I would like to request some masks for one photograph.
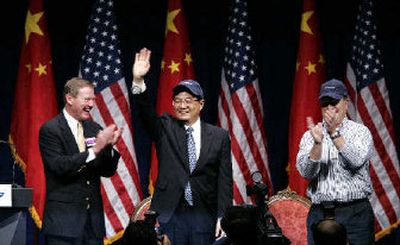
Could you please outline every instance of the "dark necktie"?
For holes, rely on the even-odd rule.
[[[187,141],[187,147],[188,151],[189,165],[190,173],[192,173],[196,165],[196,149],[194,139],[192,134],[193,130],[194,129],[190,127],[186,129]],[[185,199],[188,203],[188,204],[192,206],[193,204],[192,190],[191,189],[190,183],[189,180],[185,187],[185,191],[184,195]]]

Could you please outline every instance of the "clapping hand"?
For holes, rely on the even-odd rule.
[[[320,143],[322,142],[324,136],[323,134],[323,130],[322,123],[318,123],[316,126],[315,123],[314,124],[313,119],[310,117],[308,117],[306,118],[307,122],[307,126],[311,133],[312,137],[313,137],[315,142]]]
[[[99,131],[99,132],[96,137],[96,143],[93,147],[93,150],[96,155],[99,152],[108,145],[114,145],[118,140],[122,133],[122,129],[118,129],[115,124],[111,124],[104,129]]]
[[[339,116],[338,109],[334,107],[332,107],[330,108],[324,112],[323,117],[324,121],[326,124],[328,132],[331,133],[339,126]]]

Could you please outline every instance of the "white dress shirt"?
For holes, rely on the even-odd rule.
[[[78,145],[77,126],[77,125],[79,122],[79,121],[72,117],[64,108],[63,111],[64,116],[66,119],[68,125],[74,137],[77,144]],[[86,162],[92,161],[96,156],[92,148],[89,148],[88,150],[89,154],[87,158],[86,157]]]

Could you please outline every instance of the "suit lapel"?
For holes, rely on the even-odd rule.
[[[194,171],[202,166],[206,161],[207,152],[208,152],[210,147],[212,144],[212,134],[207,124],[202,122],[201,123],[201,144],[200,155],[199,157]]]
[[[184,127],[183,124],[179,123],[177,129],[176,131],[175,129],[175,135],[176,139],[175,142],[177,142],[177,147],[179,154],[180,159],[181,157],[181,162],[182,162],[185,169],[185,170],[189,172],[188,160],[187,145],[186,132]]]

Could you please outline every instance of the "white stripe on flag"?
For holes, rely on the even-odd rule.
[[[246,188],[247,184],[243,175],[238,165],[238,163],[235,157],[232,157],[232,163],[234,180],[236,184],[242,198],[246,203],[250,203],[251,201],[251,200],[247,195],[247,193]]]
[[[267,173],[269,173],[268,161],[266,149],[262,136],[263,135],[259,127],[253,106],[252,106],[250,101],[249,98],[250,97],[245,88],[245,86],[237,91],[238,97],[241,102],[244,106],[244,109],[250,124],[251,130],[258,150],[259,150],[262,162],[264,166],[267,170]],[[255,83],[259,81],[256,80],[251,83]],[[270,176],[263,176],[266,177],[270,178]],[[251,86],[253,85],[249,85],[247,86]],[[257,101],[259,101],[258,99],[257,97]]]
[[[386,83],[384,78],[381,78],[381,79],[377,81],[377,85],[379,89],[379,91],[383,98],[389,98],[388,89],[387,91]],[[389,100],[387,99],[384,100],[386,108],[388,108],[388,112],[389,112],[391,118],[392,118],[392,114],[390,109]]]
[[[386,151],[387,155],[392,163],[398,162],[397,158],[397,154],[392,154],[396,152],[396,150],[394,147],[394,143],[392,140],[391,136],[390,136],[383,119],[382,115],[379,111],[374,99],[368,88],[366,88],[361,91],[361,95],[364,101],[367,101],[366,106],[366,108],[378,133],[381,140]],[[399,173],[399,168],[395,163],[394,166],[397,172],[398,175]]]
[[[370,197],[369,199],[375,215],[375,219],[379,224],[381,227],[385,227],[390,226],[390,221],[389,223],[388,217],[383,209],[382,205],[375,192],[373,192]]]
[[[115,213],[118,218],[120,223],[124,225],[125,224],[127,224],[127,220],[128,222],[130,217],[129,215],[126,211],[121,199],[120,198],[117,192],[114,187],[113,183],[112,183],[110,178],[104,178],[102,177],[101,179],[107,198],[110,202],[113,209],[114,209]]]
[[[115,235],[116,233],[107,216],[108,215],[104,215],[105,226],[106,230],[106,237],[111,237]]]
[[[140,199],[140,198],[136,190],[136,188],[133,188],[135,185],[131,176],[128,169],[127,170],[126,163],[121,159],[120,159],[117,170],[118,175],[120,176],[121,180],[124,185],[125,189],[126,189],[131,200],[134,205],[132,206],[136,206],[138,203]]]
[[[111,92],[110,87],[105,88],[101,93],[103,96],[106,105],[109,112],[110,112],[111,116],[118,128],[124,128],[122,137],[128,149],[130,154],[133,158],[136,165],[136,160],[135,162],[136,157],[134,149],[133,150],[134,144],[131,135],[132,135],[131,131],[129,128],[125,128],[128,123],[123,115],[123,113],[120,109],[119,105]],[[120,84],[121,89],[126,86],[121,86],[121,79],[118,83]],[[122,81],[124,82],[123,78]],[[137,164],[136,167],[137,169]]]
[[[252,164],[256,162],[255,161],[254,157],[249,147],[249,144],[247,144],[247,140],[241,123],[238,117],[235,109],[233,105],[232,104],[232,100],[228,100],[227,102],[231,117],[230,117],[232,125],[233,125],[231,137],[235,137],[238,143],[241,152],[243,153],[245,160],[246,165],[250,172],[251,173],[258,171],[256,164]],[[226,91],[226,87],[225,86],[224,90],[225,94],[230,92],[228,91],[230,90]]]

